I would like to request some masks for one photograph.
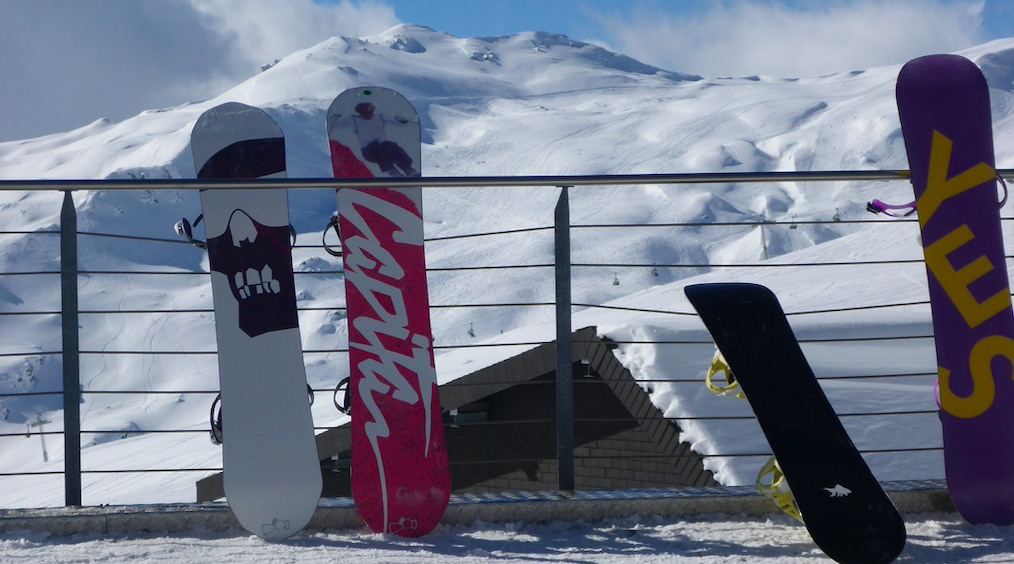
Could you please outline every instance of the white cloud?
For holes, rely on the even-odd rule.
[[[333,36],[340,35],[355,37],[381,32],[399,23],[392,8],[380,2],[353,2],[343,0],[335,4],[326,5],[307,0],[185,0],[206,18],[209,27],[232,39],[236,56],[254,63],[269,62],[285,56],[298,49],[308,47]]]
[[[78,127],[103,117],[120,120],[144,110],[206,99],[258,72],[260,65],[336,35],[356,36],[377,33],[399,23],[392,8],[381,2],[343,0],[335,4],[322,5],[310,0],[104,0],[98,3],[75,0],[3,0],[0,24],[0,80],[0,141],[26,138]]]
[[[627,15],[598,14],[597,19],[606,31],[608,41],[625,54],[667,69],[710,76],[729,76],[760,75],[796,77],[900,63],[925,54],[956,51],[984,42],[986,35],[982,24],[983,0],[831,0],[826,2],[806,1],[789,4],[783,1],[737,0],[715,0],[709,7],[694,14],[673,17],[644,6]]]

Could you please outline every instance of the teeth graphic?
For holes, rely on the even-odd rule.
[[[254,295],[273,294],[277,294],[281,293],[281,286],[279,281],[273,278],[273,272],[270,266],[266,266],[259,271],[254,268],[249,268],[244,272],[238,272],[235,276],[235,286],[242,301]]]
[[[257,294],[262,294],[262,288],[260,287],[261,281],[260,273],[256,270],[252,268],[248,268],[246,272],[246,282],[248,286],[253,288],[253,292]]]
[[[273,279],[271,266],[265,265],[261,272],[261,278],[263,286],[265,292],[275,294],[280,293],[280,284],[277,280]]]
[[[245,285],[242,272],[237,272],[235,275],[235,286],[238,290],[241,298],[242,299],[249,297],[249,293]]]

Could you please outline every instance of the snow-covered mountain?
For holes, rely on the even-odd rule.
[[[898,66],[809,77],[698,77],[660,69],[564,36],[535,31],[502,37],[461,39],[423,27],[403,25],[364,39],[337,37],[298,52],[214,99],[146,112],[117,124],[101,120],[74,131],[0,145],[0,179],[194,178],[189,132],[202,111],[229,100],[263,107],[285,131],[289,177],[329,177],[323,115],[332,98],[347,87],[378,84],[399,90],[416,106],[423,123],[423,175],[433,176],[560,175],[742,171],[895,169],[907,167],[893,95]],[[85,391],[145,390],[145,395],[86,394],[82,409],[84,430],[204,429],[212,396],[166,392],[217,390],[210,288],[207,276],[107,274],[111,271],[206,272],[206,253],[189,245],[81,236],[81,309],[89,312],[182,309],[197,313],[87,313],[82,316],[82,385]],[[830,224],[674,228],[574,230],[573,262],[604,264],[727,264],[769,260],[787,263],[883,257],[920,258],[914,228],[841,222]],[[575,225],[863,219],[868,199],[910,200],[911,188],[899,181],[575,188],[572,192],[572,221]],[[889,270],[730,270],[671,268],[574,268],[574,301],[584,304],[620,303],[645,308],[690,311],[680,288],[692,279],[764,279],[784,297],[787,310],[925,299],[925,273],[918,264]],[[430,189],[423,191],[427,238],[550,225],[558,188]],[[80,231],[172,239],[174,221],[200,213],[195,191],[75,193]],[[217,467],[221,455],[203,434],[127,434],[88,433],[83,457],[85,470]],[[0,316],[4,353],[37,352],[33,357],[0,357],[0,394],[60,390],[60,355],[60,320],[52,315]],[[435,345],[552,339],[552,307],[434,308]],[[432,304],[551,303],[554,293],[551,269],[527,269],[430,273]],[[516,235],[433,241],[426,248],[429,267],[551,264],[552,232],[538,231]],[[86,474],[85,503],[191,501],[199,472],[143,474]],[[1001,40],[962,53],[980,65],[991,84],[999,167],[1014,166],[1014,40]],[[574,327],[595,324],[614,337],[706,335],[696,321],[580,308]],[[313,248],[296,251],[300,307],[341,307],[344,301],[339,261]],[[711,355],[705,346],[689,356],[649,344],[620,347],[636,377],[700,377]],[[910,313],[807,319],[799,329],[838,335],[928,331],[928,309]],[[52,231],[59,224],[60,194],[1,192],[4,231]],[[55,235],[0,235],[0,272],[56,271],[60,262]],[[53,275],[0,276],[0,312],[58,311],[59,283]],[[39,418],[50,421],[47,432],[61,428],[58,396],[0,397],[0,433],[20,433]],[[933,406],[931,380],[892,388],[893,396],[850,386],[831,401],[846,411],[890,405]],[[939,446],[939,425],[928,421],[864,424],[860,417],[849,427],[867,447],[912,441]],[[334,209],[333,193],[325,190],[290,191],[291,217],[303,243],[316,243]],[[702,385],[693,389],[655,385],[655,399],[672,417],[745,410],[742,404],[701,394]],[[50,462],[43,462],[38,441],[4,436],[0,472],[61,470],[60,437],[47,437]],[[3,478],[0,507],[60,504],[62,477]],[[314,309],[300,314],[304,348],[325,351],[345,346],[344,316]],[[687,425],[687,436],[705,453],[764,449],[759,432]],[[441,381],[467,373],[518,348],[498,352],[450,351],[437,356]],[[315,388],[330,388],[348,372],[344,354],[307,353],[308,378]],[[863,370],[933,371],[932,347],[922,344],[904,358],[877,353]],[[938,451],[916,464],[870,462],[881,479],[943,477]],[[748,483],[756,470],[714,457],[708,462],[724,483]],[[841,375],[848,355],[838,348],[814,364]],[[341,421],[328,400],[313,406],[318,427]],[[139,350],[196,354],[114,354]]]

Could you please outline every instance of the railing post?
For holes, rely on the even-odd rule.
[[[572,333],[572,319],[570,223],[568,186],[561,186],[562,190],[555,211],[555,250],[556,308],[556,369],[557,427],[558,489],[562,491],[571,491],[575,490],[574,467],[574,451],[575,447]]]
[[[80,370],[79,347],[77,216],[71,191],[64,191],[63,205],[61,212],[60,239],[62,343],[63,381],[65,477],[65,506],[78,506],[82,504],[80,416]]]

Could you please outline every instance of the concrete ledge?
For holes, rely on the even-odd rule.
[[[773,504],[750,486],[733,487],[557,492],[524,492],[497,494],[454,494],[441,523],[448,525],[469,525],[475,522],[537,522],[580,519],[588,521],[637,515],[685,516],[717,514],[760,516],[780,512]],[[225,531],[242,529],[224,501],[210,503],[0,510],[0,532],[26,531],[44,531],[56,536],[95,533],[99,534],[153,532],[178,533],[193,530]],[[886,482],[883,487],[903,514],[956,511],[943,481]],[[352,529],[364,526],[350,498],[322,499],[307,530]]]

